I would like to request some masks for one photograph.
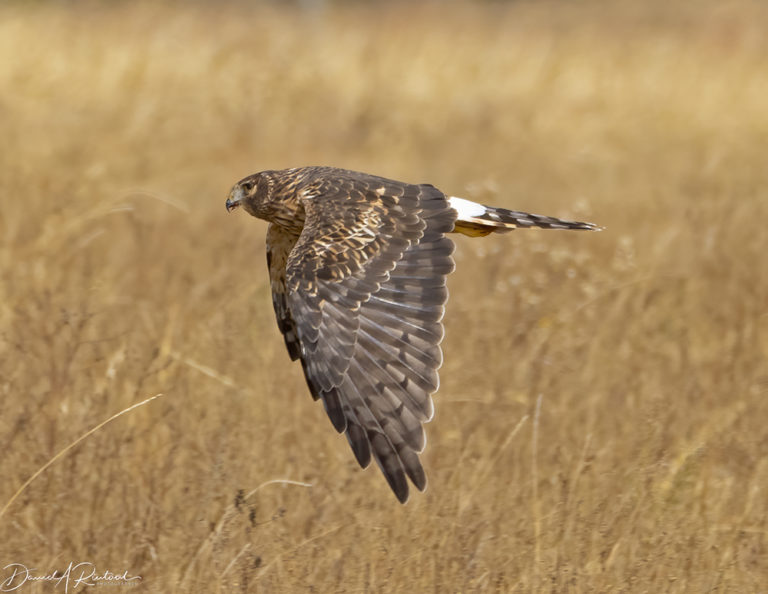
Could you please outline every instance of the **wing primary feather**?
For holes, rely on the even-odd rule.
[[[390,487],[401,504],[407,502],[409,495],[409,490],[404,469],[400,460],[395,450],[383,433],[375,431],[368,431],[368,437],[372,447],[374,459],[385,477]]]
[[[348,420],[345,435],[359,465],[363,469],[369,466],[371,459],[371,450],[367,435],[356,415],[349,405],[345,405],[344,410]]]
[[[344,432],[347,428],[347,419],[344,413],[340,399],[338,388],[334,388],[322,394],[322,400],[324,408],[334,427],[338,433]]]

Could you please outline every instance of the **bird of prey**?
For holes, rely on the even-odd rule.
[[[442,364],[443,313],[447,299],[446,276],[454,270],[453,243],[445,234],[460,233],[474,237],[524,228],[599,230],[596,225],[492,207],[445,194],[431,185],[406,183],[359,172],[329,167],[306,167],[257,172],[235,183],[225,204],[228,211],[241,207],[248,213],[269,222],[267,233],[267,259],[275,314],[291,360],[300,360],[312,398],[321,400],[336,431],[344,432],[358,463],[365,469],[374,458],[400,503],[408,501],[408,478],[422,492],[427,482],[418,454],[424,450],[426,438],[422,424],[432,419],[434,410],[431,396],[438,388],[438,369]]]

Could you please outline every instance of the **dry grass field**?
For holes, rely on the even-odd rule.
[[[0,442],[0,509],[42,465],[101,421],[154,394],[164,395],[116,419],[62,455],[23,490],[0,518],[0,568],[16,562],[43,574],[88,561],[99,570],[141,576],[140,592],[476,592],[756,592],[768,590],[768,36],[768,6],[758,2],[548,2],[372,5],[342,3],[308,11],[273,4],[5,2],[0,7]],[[522,232],[482,239],[459,237],[446,317],[445,362],[424,460],[430,487],[400,507],[375,467],[362,472],[287,356],[271,308],[264,256],[265,225],[241,212],[227,215],[223,204],[231,183],[256,170],[316,164],[336,165],[415,182],[431,182],[447,192],[498,206],[598,222],[604,233]],[[17,592],[64,592],[64,584],[26,582]]]

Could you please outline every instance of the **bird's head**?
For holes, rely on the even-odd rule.
[[[257,173],[246,177],[237,182],[232,188],[226,201],[226,206],[228,213],[241,206],[250,214],[257,217],[263,218],[267,215],[266,208],[269,201],[269,197],[271,188],[271,181],[262,173]]]

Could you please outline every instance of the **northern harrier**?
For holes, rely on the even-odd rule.
[[[438,388],[438,369],[443,361],[440,345],[444,333],[441,321],[447,299],[446,276],[453,271],[453,242],[444,234],[456,232],[475,237],[523,228],[598,230],[596,225],[486,206],[448,195],[428,184],[415,185],[332,167],[306,167],[252,174],[234,185],[225,204],[229,212],[241,205],[247,213],[270,222],[267,233],[267,257],[275,314],[291,359],[300,360],[312,397],[321,400],[336,431],[345,433],[359,465],[365,469],[374,458],[400,502],[405,502],[410,492],[406,475],[420,491],[426,487],[426,477],[418,456],[427,442],[422,424],[433,418],[432,395]]]

